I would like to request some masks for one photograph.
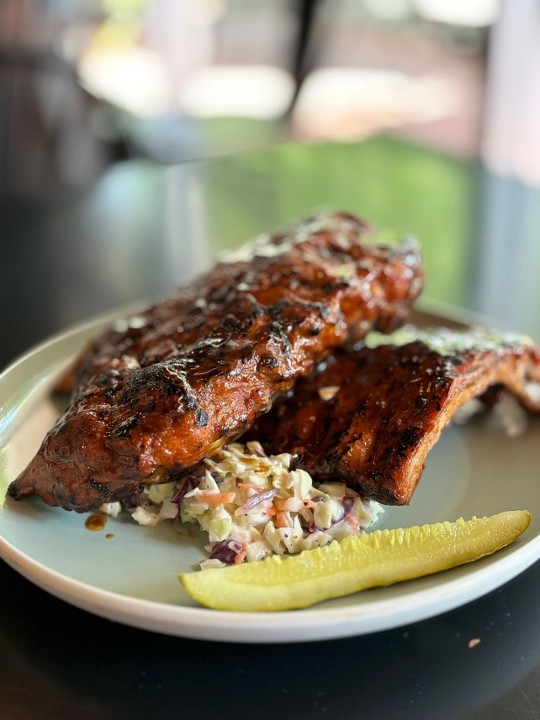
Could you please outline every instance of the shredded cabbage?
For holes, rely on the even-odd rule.
[[[331,482],[315,485],[307,472],[301,469],[291,469],[292,455],[285,453],[268,457],[259,442],[235,443],[225,446],[217,456],[204,461],[197,473],[173,482],[144,486],[134,506],[131,498],[129,510],[134,520],[143,525],[155,525],[166,519],[198,524],[208,535],[207,551],[210,558],[201,563],[202,567],[258,560],[273,554],[290,554],[326,545],[330,541],[357,534],[374,523],[384,509],[378,502],[365,500],[342,482]],[[104,512],[117,511],[117,507],[102,506]]]

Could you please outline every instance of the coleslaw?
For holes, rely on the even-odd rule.
[[[273,554],[294,554],[306,549],[321,547],[336,539],[358,534],[373,524],[385,508],[377,502],[363,499],[353,490],[340,482],[314,483],[309,473],[292,467],[293,456],[286,453],[268,456],[259,442],[253,441],[245,444],[235,443],[227,445],[214,457],[205,460],[194,474],[168,483],[146,485],[135,497],[131,496],[122,503],[116,502],[103,505],[100,510],[115,517],[123,510],[127,510],[135,521],[143,525],[156,525],[165,520],[178,520],[199,525],[208,535],[207,551],[210,557],[201,563],[201,567],[256,561]]]

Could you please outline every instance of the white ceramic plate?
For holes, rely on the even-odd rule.
[[[410,507],[389,509],[378,527],[395,527],[490,514],[509,509],[528,508],[534,517],[524,536],[508,548],[478,562],[418,580],[364,592],[304,610],[272,614],[221,612],[200,608],[184,593],[176,574],[190,569],[203,556],[201,539],[170,525],[148,528],[109,518],[103,531],[93,532],[85,528],[85,516],[46,506],[37,499],[15,502],[4,498],[7,485],[28,462],[61,409],[50,391],[57,373],[89,337],[110,321],[110,317],[96,320],[57,337],[30,352],[0,377],[0,556],[32,582],[69,603],[106,618],[153,631],[201,639],[240,642],[279,642],[316,640],[364,634],[394,627],[429,617],[471,601],[516,576],[540,557],[540,499],[538,477],[540,422],[532,421],[525,435],[512,439],[476,423],[463,428],[449,427],[430,454],[424,475]]]

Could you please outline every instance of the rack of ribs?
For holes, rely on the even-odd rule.
[[[356,344],[372,328],[388,333],[401,324],[422,287],[423,274],[418,245],[413,241],[385,242],[361,220],[342,212],[315,216],[282,233],[257,239],[229,262],[221,263],[188,288],[103,333],[77,360],[72,399],[66,411],[46,437],[34,459],[8,489],[16,500],[35,493],[48,504],[83,512],[130,495],[143,483],[163,482],[183,474],[243,432],[335,348]]]
[[[299,381],[291,398],[257,421],[250,432],[270,452],[288,452],[297,456],[297,464],[318,479],[341,480],[364,496],[387,504],[404,505],[409,503],[423,471],[426,456],[458,409],[472,398],[483,398],[487,407],[502,387],[513,394],[526,410],[540,415],[540,351],[519,336],[499,335],[479,329],[461,331],[442,328],[429,331],[415,331],[416,339],[402,344],[383,344],[373,347],[365,346],[355,352],[337,351],[328,358],[319,372]],[[395,333],[404,337],[405,330]]]

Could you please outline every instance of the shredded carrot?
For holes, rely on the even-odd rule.
[[[276,523],[277,527],[282,528],[290,527],[290,522],[289,524],[287,513],[281,511],[276,513]]]
[[[258,487],[251,483],[238,482],[240,483],[237,483],[238,488],[245,490],[254,489],[258,489]]]
[[[287,500],[286,498],[282,498],[278,496],[274,496],[273,504],[278,511],[284,511],[285,509],[285,504]]]
[[[208,491],[201,491],[196,497],[197,501],[210,505],[225,504],[233,502],[236,494],[233,492],[224,492],[224,493]]]
[[[234,564],[240,564],[244,561],[246,554],[246,550],[243,550],[235,556],[234,560]]]
[[[345,515],[345,521],[356,531],[358,531],[359,527],[359,522],[357,518],[355,516],[351,515],[347,515],[346,517]]]
[[[246,552],[248,543],[246,542],[242,542],[242,547],[243,549],[235,556],[234,560],[234,564],[241,564],[244,560],[246,556]]]

